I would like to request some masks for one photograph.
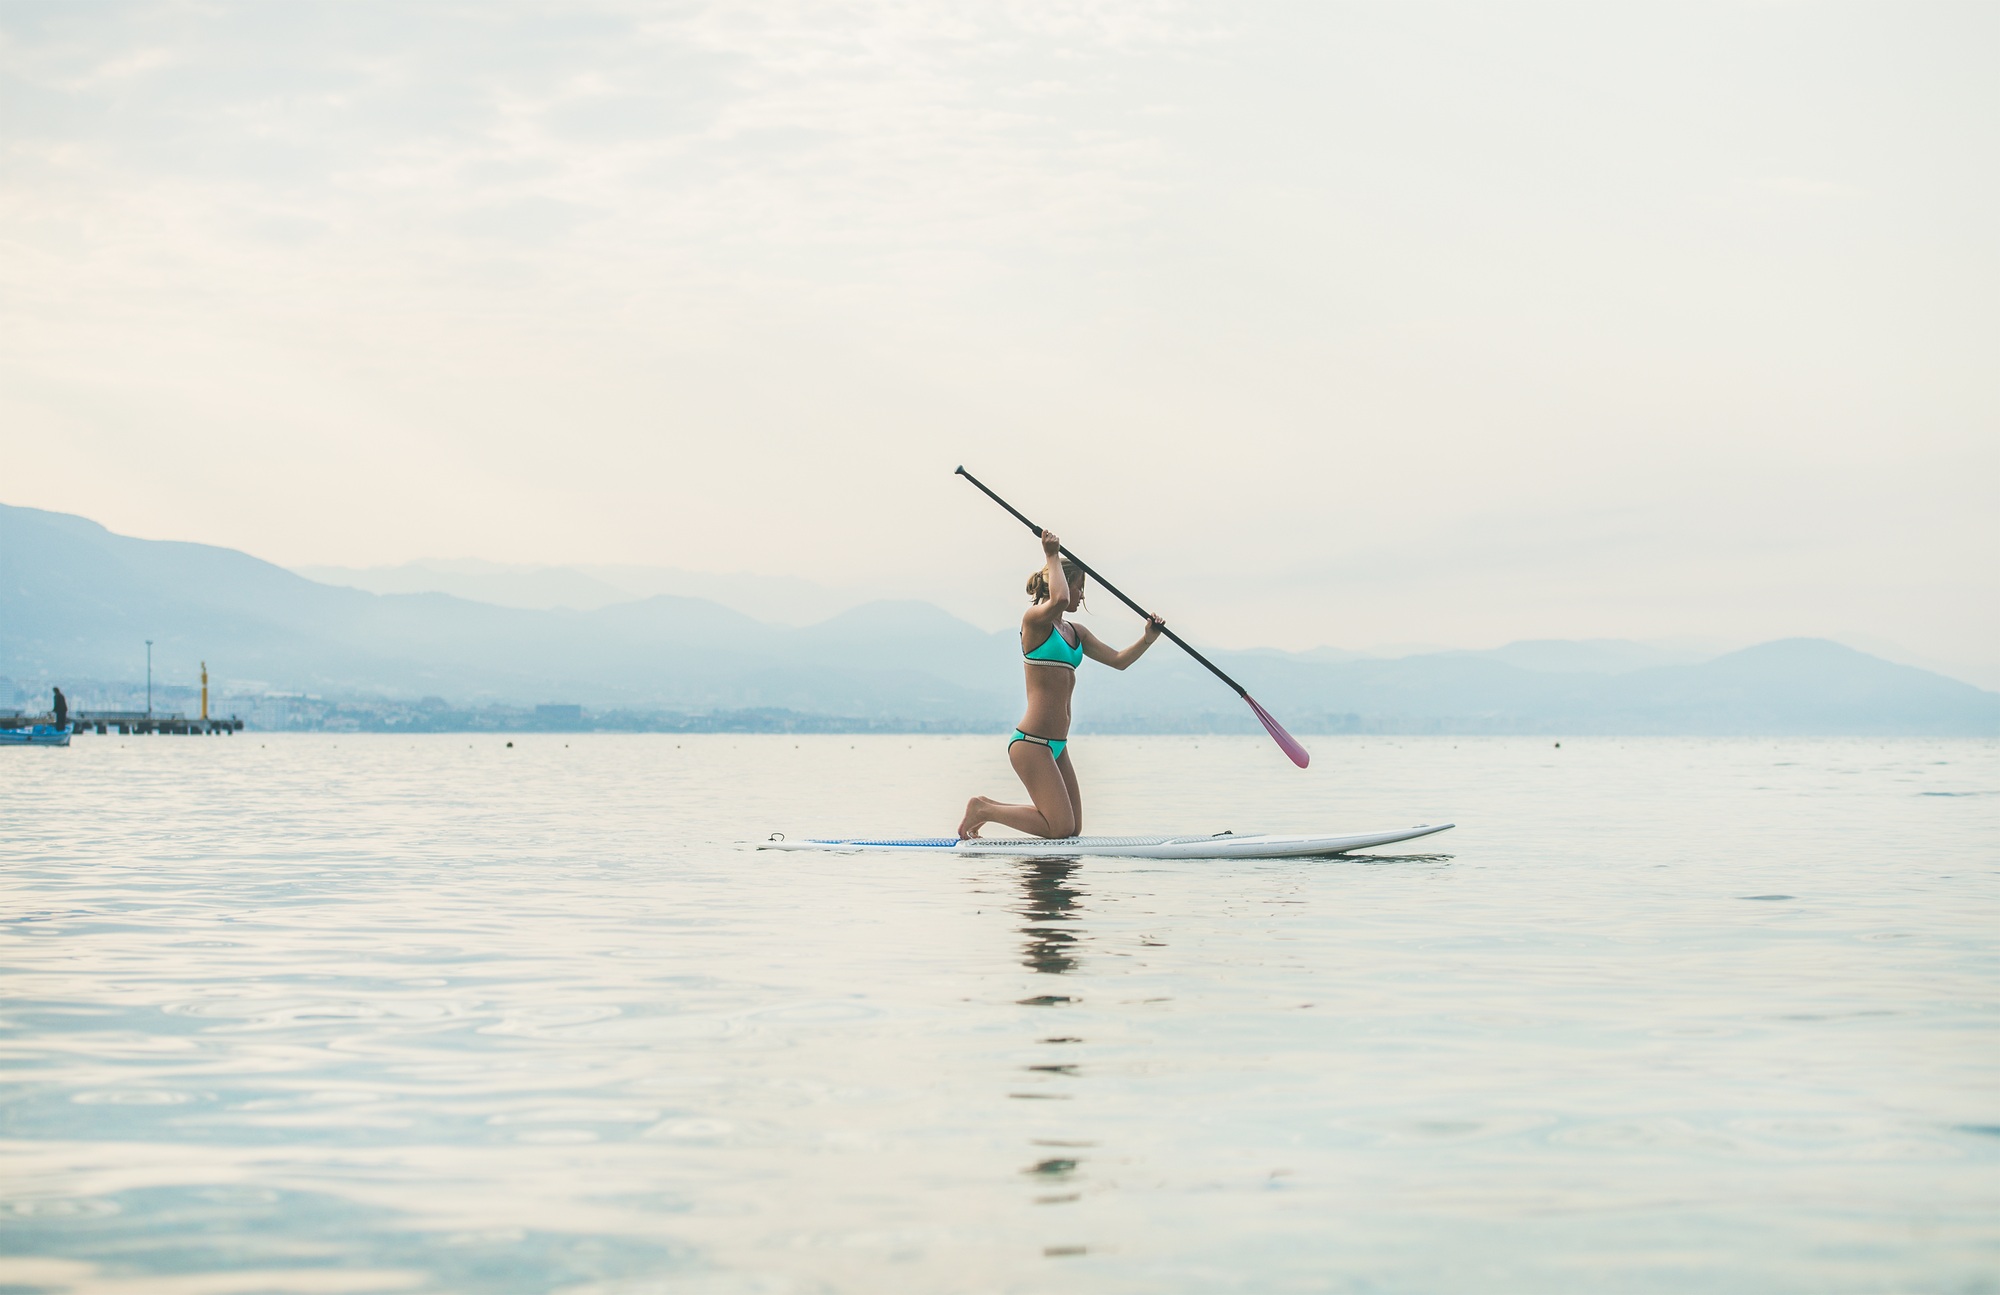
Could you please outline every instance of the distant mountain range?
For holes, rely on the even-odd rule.
[[[553,702],[694,712],[764,708],[869,721],[1005,729],[1018,717],[1021,683],[1014,634],[985,632],[924,602],[872,602],[802,628],[770,624],[703,598],[662,594],[577,608],[509,607],[436,592],[378,593],[316,581],[228,548],[121,537],[82,517],[0,505],[0,675],[36,689],[67,680],[137,680],[150,637],[159,679],[188,684],[200,659],[232,690],[446,698],[457,704]],[[1298,732],[2000,735],[2000,695],[1823,640],[1790,639],[1698,661],[1627,641],[1528,641],[1489,651],[1432,652],[1386,660],[1335,650],[1214,652],[1212,656]],[[1234,696],[1165,644],[1126,674],[1092,669],[1079,703],[1079,731],[1249,731],[1254,723]],[[616,593],[616,582],[580,570]]]
[[[811,625],[871,600],[867,591],[831,589],[807,580],[740,573],[719,574],[631,564],[530,566],[466,559],[430,560],[375,567],[303,566],[293,570],[318,582],[381,594],[442,593],[473,601],[520,609],[585,611],[661,595],[717,601],[757,620],[786,625]]]

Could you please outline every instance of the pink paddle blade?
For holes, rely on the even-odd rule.
[[[1269,734],[1296,766],[1304,768],[1309,765],[1310,755],[1302,745],[1294,738],[1256,701],[1246,693],[1243,697]]]

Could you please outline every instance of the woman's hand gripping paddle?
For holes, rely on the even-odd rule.
[[[1183,640],[1171,629],[1163,626],[1161,632],[1236,692],[1249,706],[1268,733],[1290,759],[1300,768],[1308,767],[1310,755],[1243,687]],[[1060,552],[1105,589],[1145,620],[1153,619],[1149,613],[1064,546]],[[1044,531],[960,466],[956,471],[1038,536]]]

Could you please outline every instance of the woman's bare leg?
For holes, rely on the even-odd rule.
[[[1048,748],[1037,743],[1015,742],[1009,748],[1009,760],[1034,802],[1029,805],[1007,804],[976,796],[969,803],[958,833],[962,839],[977,836],[979,827],[992,821],[1041,838],[1060,838],[1076,835],[1078,814],[1071,797],[1069,782],[1049,753]]]
[[[1066,787],[1072,811],[1072,826],[1069,835],[1081,835],[1082,831],[1080,786],[1066,748],[1064,752],[1055,763]]]

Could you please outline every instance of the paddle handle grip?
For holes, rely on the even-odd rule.
[[[1152,615],[1066,547],[1059,546],[1059,552],[1143,619],[1152,620]],[[1241,696],[1248,700],[1247,690],[1169,628],[1162,624],[1161,633],[1173,642]],[[961,466],[954,470],[1039,537],[1045,529],[1037,525]]]

